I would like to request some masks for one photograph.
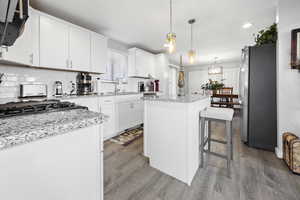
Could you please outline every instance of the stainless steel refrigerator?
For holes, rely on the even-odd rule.
[[[274,151],[277,144],[277,116],[276,93],[276,44],[269,44],[259,47],[245,47],[242,52],[240,75],[240,92],[239,96],[242,107],[241,112],[241,140],[251,147]]]

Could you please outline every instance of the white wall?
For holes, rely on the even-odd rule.
[[[277,77],[277,92],[278,124],[278,145],[277,154],[280,158],[282,155],[282,134],[285,132],[292,132],[300,136],[300,102],[299,104],[300,96],[300,74],[298,70],[292,70],[290,66],[291,40],[291,30],[296,28],[300,28],[300,0],[279,0],[278,8],[279,24],[278,56]]]
[[[189,93],[196,93],[194,92],[200,93],[202,92],[201,87],[201,85],[207,83],[209,79],[213,79],[212,80],[221,82],[222,80],[226,87],[233,87],[234,89],[234,93],[237,94],[239,93],[239,80],[240,62],[233,62],[231,63],[221,63],[218,65],[223,66],[223,74],[221,75],[209,75],[208,73],[208,69],[209,65],[200,66],[196,67],[189,67],[187,68],[188,76],[188,81]]]

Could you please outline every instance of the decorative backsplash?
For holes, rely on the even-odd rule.
[[[3,73],[2,81],[0,84],[0,104],[10,101],[16,101],[19,96],[20,89],[20,84],[29,83],[35,83],[46,84],[48,88],[48,97],[52,97],[53,91],[54,82],[58,80],[62,81],[63,83],[64,90],[67,91],[69,87],[71,81],[75,81],[76,76],[76,72],[68,72],[48,70],[41,69],[37,69],[25,67],[21,67],[5,65],[0,65],[0,73]]]
[[[4,73],[3,77],[2,78],[2,82],[0,86],[0,98],[17,98],[19,95],[19,85],[23,83],[32,83],[36,81],[35,78],[27,75],[18,74],[8,73]]]
[[[33,83],[46,84],[48,88],[48,98],[51,98],[53,96],[54,92],[53,86],[55,81],[61,81],[63,85],[63,91],[68,93],[70,89],[70,82],[76,82],[76,77],[77,73],[75,72],[56,71],[54,70],[38,69],[26,67],[21,67],[6,65],[0,65],[0,74],[5,74],[2,78],[2,82],[0,84],[0,105],[7,102],[14,101],[18,100],[20,84],[27,83]],[[128,79],[128,83],[124,85],[119,86],[122,91],[137,91],[137,83],[140,79]],[[104,83],[102,88],[103,92],[114,92],[114,85],[109,83]],[[93,79],[97,77],[98,76],[93,76]]]

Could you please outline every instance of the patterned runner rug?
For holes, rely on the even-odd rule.
[[[109,140],[111,141],[118,144],[125,146],[129,145],[131,143],[137,139],[141,137],[142,137],[143,133],[143,128],[141,127],[138,128],[130,130],[127,131]]]

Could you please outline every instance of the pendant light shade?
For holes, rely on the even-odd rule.
[[[197,21],[194,19],[189,20],[188,22],[191,26],[191,38],[190,49],[188,53],[188,56],[190,64],[194,64],[195,62],[196,56],[196,52],[193,48],[193,24]]]
[[[170,31],[167,35],[166,44],[163,46],[167,48],[167,49],[170,54],[174,52],[175,52],[176,46],[176,35],[173,31],[173,11],[172,2],[173,4],[172,0],[170,0]]]
[[[223,67],[221,66],[217,66],[218,57],[215,57],[214,60],[213,64],[208,68],[208,74],[211,75],[223,74]]]

